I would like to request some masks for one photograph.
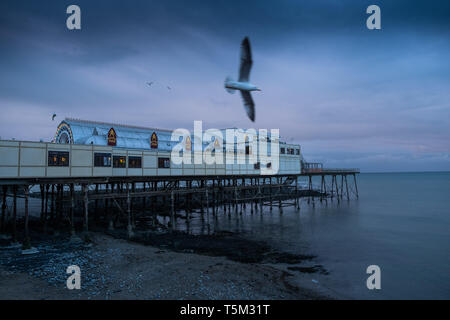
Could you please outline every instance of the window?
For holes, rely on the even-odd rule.
[[[111,165],[111,154],[109,153],[95,153],[94,156],[94,166],[97,167],[110,167]]]
[[[285,148],[280,148],[280,152],[281,154],[285,154]]]
[[[113,156],[113,167],[116,168],[126,168],[126,156]]]
[[[266,164],[266,166],[269,170],[271,167],[271,162],[270,162]]]
[[[250,154],[250,146],[245,146],[245,154],[248,155]]]
[[[131,168],[141,168],[142,166],[142,159],[141,157],[133,156],[129,156],[128,159],[128,167]]]
[[[300,155],[300,149],[296,149],[296,155]]]
[[[255,170],[259,170],[260,168],[260,162],[258,162],[254,164],[254,168]]]
[[[170,159],[168,158],[158,158],[158,168],[170,168]]]
[[[69,166],[69,152],[53,151],[48,151],[48,166],[60,166],[65,167]]]

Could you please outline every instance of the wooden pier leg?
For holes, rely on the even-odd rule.
[[[132,212],[132,206],[130,194],[130,188],[129,183],[126,183],[127,197],[127,209],[128,223],[127,228],[128,234],[128,238],[132,238],[134,236],[132,222],[132,216],[131,218]]]
[[[270,188],[269,194],[270,202],[270,210],[272,213],[273,207],[273,203],[272,194],[273,190],[272,183],[272,178],[270,178],[269,188]]]
[[[16,244],[17,242],[17,187],[15,184],[13,187],[13,212],[12,231],[12,244]]]
[[[203,220],[204,216],[203,218],[204,211],[203,194],[200,194],[200,209],[201,217]],[[203,189],[204,187],[204,180],[201,180],[200,188]]]
[[[350,200],[349,195],[348,188],[347,175],[344,176],[346,189],[347,200]]]
[[[353,174],[354,180],[354,184],[356,193],[356,197],[357,199],[359,198],[359,194],[357,185],[356,176],[357,175]]]
[[[207,184],[206,187],[205,191],[206,205],[206,212],[207,222],[208,234],[210,230],[210,226],[209,209],[209,193],[207,188]]]
[[[228,200],[227,198],[228,204],[228,208],[229,214],[231,214],[232,198],[233,198],[232,193],[232,191],[228,191]],[[231,187],[232,186],[231,179],[229,179],[228,182],[228,187]]]
[[[343,197],[343,186],[344,180],[344,176],[342,173],[341,178],[341,189],[340,196],[342,200]]]
[[[97,199],[95,199],[94,206],[94,221],[96,225],[98,224],[99,220],[98,206],[99,200]],[[95,194],[98,195],[99,193],[99,183],[95,184]]]
[[[84,229],[85,235],[86,237],[89,229],[88,226],[88,188],[87,184],[83,184],[82,187],[84,198]]]
[[[53,183],[51,186],[51,202],[50,219],[52,220],[52,224],[54,222],[55,212],[55,186]]]
[[[70,199],[71,203],[70,208],[70,216],[71,232],[71,236],[75,236],[75,232],[74,215],[75,206],[74,189],[74,183],[70,184]]]
[[[335,177],[335,183],[336,193],[336,197],[338,201],[339,202],[340,202],[339,191],[337,179],[336,175]]]
[[[146,196],[143,196],[143,205],[142,203],[143,207],[144,212],[146,208]],[[146,192],[146,182],[144,182],[143,185],[143,192]]]
[[[42,223],[45,215],[45,187],[42,183],[40,186],[41,208],[40,215],[41,224]]]
[[[324,179],[324,175],[321,175],[321,183],[320,196],[320,200],[321,204],[323,200],[324,188],[324,183],[325,185]]]
[[[296,193],[295,199],[295,203],[297,211],[301,210],[300,209],[299,201],[298,188],[298,176],[296,176],[295,179],[295,195]]]
[[[7,187],[5,184],[2,189],[2,204],[1,213],[0,228],[0,232],[3,232],[5,229],[5,219],[6,209],[7,191]]]
[[[258,193],[260,208],[260,212],[262,215],[263,207],[263,199],[261,191],[261,187],[259,183],[259,179],[258,182]]]
[[[282,189],[281,183],[280,185],[279,187],[280,189],[279,193],[280,191],[279,204],[279,213],[281,214],[283,213],[282,202]],[[281,182],[279,179],[279,182],[280,184]]]
[[[227,212],[227,204],[226,193],[225,189],[226,185],[225,179],[221,184],[219,181],[219,186],[222,187],[221,190],[221,194],[220,198],[222,202],[223,206],[224,214],[228,213]]]
[[[237,188],[235,184],[234,189],[234,210],[235,214],[237,214],[238,206],[238,197]]]
[[[212,183],[212,184],[212,213],[214,217],[216,213],[215,210],[216,201],[215,194],[215,181],[213,178]]]
[[[187,196],[188,205],[185,211],[186,217],[186,223],[189,224],[190,220],[190,212],[191,204],[189,203],[192,203],[192,193],[189,193]],[[192,190],[191,186],[190,189]]]
[[[171,231],[174,231],[175,229],[175,206],[174,193],[172,190],[171,195],[171,227]]]
[[[134,211],[135,213],[134,207],[135,207],[133,202],[133,198],[130,198],[131,222],[131,224],[134,228],[135,226]],[[134,194],[135,192],[135,183],[133,182],[131,186],[132,186],[131,192]],[[129,190],[129,187],[127,183],[127,190]]]
[[[48,210],[49,194],[50,186],[51,185],[47,184],[45,186],[45,204],[43,222],[43,232],[46,233],[47,233],[48,217]]]
[[[114,231],[114,223],[111,210],[109,203],[110,203],[109,199],[105,198],[104,209],[105,218],[106,218],[108,225],[108,230],[112,231],[113,229]],[[114,193],[115,189],[117,190],[118,188],[118,184],[111,183],[111,193]],[[105,193],[107,194],[109,189],[109,185],[107,184],[105,184]],[[112,198],[111,201],[112,203]]]
[[[312,176],[310,174],[308,177],[309,181],[308,185],[309,184],[308,188],[309,190],[309,195],[308,202],[309,204],[311,200],[313,201],[314,199],[312,195],[313,188],[312,181]]]
[[[332,176],[331,189],[331,199],[333,199],[334,195],[334,189],[335,175]]]
[[[56,206],[55,207],[56,211],[55,212],[54,233],[57,237],[58,236],[60,232],[60,228],[61,214],[62,209],[61,184],[57,184],[56,187],[56,198],[55,202]]]
[[[30,242],[29,229],[29,187],[27,184],[24,188],[25,204],[25,212],[24,233],[24,238],[22,246],[22,250],[26,250],[31,248]]]

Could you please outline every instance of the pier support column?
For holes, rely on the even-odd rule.
[[[24,232],[24,238],[22,246],[22,250],[27,250],[31,248],[30,242],[29,229],[29,187],[27,184],[24,188],[25,206],[25,213]]]
[[[99,200],[97,199],[95,199],[94,208],[94,223],[97,227],[99,221],[99,217],[98,208]],[[99,193],[99,185],[97,182],[95,185],[95,194],[98,195]]]
[[[269,194],[270,200],[270,210],[272,213],[273,207],[272,194],[273,190],[272,183],[272,178],[269,178],[270,180],[269,186],[270,190]]]
[[[40,187],[41,206],[40,217],[41,222],[42,224],[45,214],[45,185],[41,184]]]
[[[5,222],[6,206],[6,202],[7,196],[6,198],[7,191],[7,187],[5,184],[2,189],[2,206],[1,211],[0,228],[0,232],[3,232],[5,229]]]
[[[45,187],[45,204],[43,222],[43,230],[45,234],[47,232],[48,218],[48,213],[49,215],[48,208],[50,184],[46,184]]]
[[[73,236],[75,235],[74,216],[75,205],[74,192],[74,183],[70,184],[70,200],[71,198],[70,212],[71,236]]]
[[[88,188],[87,184],[83,184],[82,187],[84,198],[84,231],[87,236],[88,230]]]
[[[350,200],[348,189],[348,186],[347,175],[344,176],[346,189],[347,200]]]
[[[335,177],[333,174],[332,178],[331,187],[331,199],[333,199],[334,195],[334,185]]]
[[[357,185],[356,176],[357,175],[353,174],[354,182],[354,184],[356,192],[356,196],[357,200],[359,198],[359,194]]]
[[[176,230],[175,229],[175,204],[174,193],[172,190],[171,195],[171,226],[170,226],[172,231]]]
[[[13,187],[13,204],[12,231],[12,244],[16,244],[17,242],[17,187],[15,184]]]
[[[207,224],[208,232],[209,234],[210,226],[209,209],[209,193],[207,188],[207,184],[206,186],[205,192],[206,204],[206,210]]]
[[[128,234],[128,238],[132,238],[134,235],[132,221],[132,209],[130,193],[130,188],[129,183],[126,183],[127,195],[127,209],[128,223],[127,228]],[[134,186],[133,184],[133,188],[134,190]]]
[[[109,204],[110,202],[108,198],[105,198],[104,208],[105,216],[106,220],[108,224],[108,230],[110,231],[114,230],[114,223],[112,214],[110,208]],[[114,189],[118,189],[118,185],[113,183],[111,185],[111,193],[114,193]],[[105,193],[108,193],[109,189],[109,185],[107,184],[105,184]],[[111,198],[111,203],[112,205],[113,201]]]
[[[54,219],[55,213],[55,186],[53,183],[51,186],[51,202],[50,219],[52,220],[52,224]]]

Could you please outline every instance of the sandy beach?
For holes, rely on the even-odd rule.
[[[175,249],[169,245],[154,246],[129,241],[101,233],[91,233],[92,244],[75,243],[63,238],[41,241],[37,248],[41,251],[38,255],[22,256],[18,250],[0,250],[0,299],[228,299],[331,299],[336,298],[330,291],[311,279],[311,275],[319,272],[314,268],[302,268],[291,262],[287,263],[268,260],[257,262],[238,262],[235,257],[215,256],[195,253],[193,249]],[[81,290],[66,289],[66,267],[76,263],[81,269]]]

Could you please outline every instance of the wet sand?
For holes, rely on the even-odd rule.
[[[91,244],[69,242],[67,237],[52,237],[36,240],[34,244],[40,251],[38,255],[24,256],[17,250],[0,250],[0,299],[256,299],[333,299],[338,297],[314,279],[326,276],[326,270],[312,262],[313,257],[276,252],[263,243],[244,240],[233,234],[226,234],[204,237],[181,234],[157,234],[153,233],[139,234],[134,242],[123,239],[123,232],[118,231],[109,235],[98,232],[90,234]],[[66,267],[74,264],[79,265],[81,269],[81,290],[66,289]]]

